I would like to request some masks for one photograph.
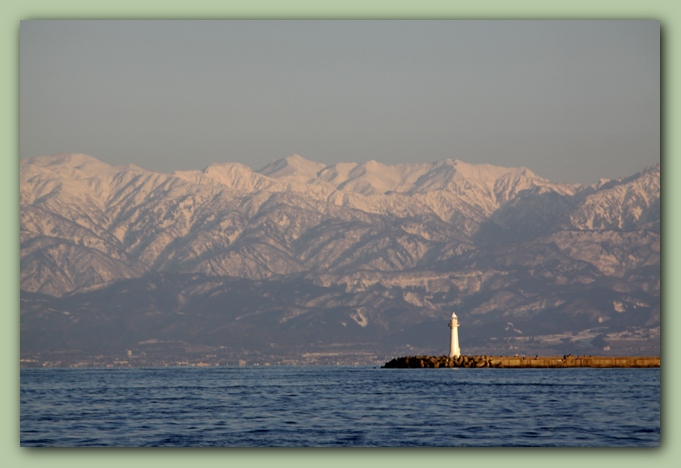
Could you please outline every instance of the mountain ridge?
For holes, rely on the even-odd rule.
[[[360,326],[358,333],[371,333],[379,348],[408,337],[407,323],[425,331],[453,309],[478,332],[469,339],[509,339],[521,336],[503,331],[509,318],[527,336],[537,336],[543,327],[531,322],[540,317],[563,324],[574,333],[600,328],[631,326],[638,331],[659,328],[660,164],[650,166],[636,174],[587,186],[550,182],[528,169],[473,165],[454,160],[390,166],[374,161],[325,165],[295,155],[274,161],[257,171],[238,163],[214,163],[200,171],[152,172],[133,165],[111,166],[86,155],[63,154],[25,159],[20,162],[21,288],[26,297],[53,297],[45,302],[22,301],[22,326],[32,330],[48,316],[44,303],[59,304],[101,294],[108,298],[118,283],[162,275],[200,275],[208,283],[225,284],[214,293],[224,298],[238,277],[252,285],[295,284],[294,290],[320,297],[304,299],[294,294],[268,313],[302,320],[321,314],[327,319],[309,322],[321,334],[333,310]],[[193,305],[205,292],[184,291],[182,303]],[[239,316],[254,317],[260,313],[245,308]],[[116,320],[113,310],[100,308],[109,320]],[[588,318],[578,326],[580,315]]]

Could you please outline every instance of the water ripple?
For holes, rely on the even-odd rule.
[[[659,369],[493,369],[457,370],[387,369],[340,367],[273,367],[257,368],[72,369],[22,369],[21,374],[21,446],[197,446],[319,446],[479,446],[660,446],[660,398]]]

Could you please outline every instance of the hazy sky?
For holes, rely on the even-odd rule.
[[[524,166],[554,181],[593,183],[599,179],[630,175],[660,160],[660,24],[655,21],[52,21],[22,21],[20,29],[20,157],[67,152],[87,153],[110,164],[132,163],[154,171],[201,169],[213,162],[237,161],[258,169],[273,160],[295,154],[324,163],[375,160],[390,164],[434,161],[447,158],[514,167]]]

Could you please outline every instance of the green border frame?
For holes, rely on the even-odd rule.
[[[502,465],[510,468],[551,465],[557,468],[578,465],[632,467],[644,465],[670,466],[681,454],[678,443],[679,406],[674,397],[679,387],[679,372],[670,365],[663,370],[661,448],[655,449],[279,449],[152,449],[31,449],[19,447],[19,310],[18,107],[19,21],[28,19],[175,18],[461,18],[657,19],[661,21],[662,57],[662,209],[663,213],[662,310],[662,353],[664,358],[678,354],[678,343],[670,337],[679,329],[678,318],[673,310],[679,301],[679,248],[667,240],[680,230],[678,216],[673,216],[670,200],[678,200],[680,187],[672,182],[680,174],[679,163],[671,156],[679,153],[678,134],[670,130],[681,128],[678,122],[680,104],[674,83],[680,83],[681,32],[681,8],[669,0],[574,0],[567,2],[483,0],[476,2],[433,0],[408,1],[400,0],[352,0],[324,2],[305,0],[254,0],[247,2],[200,0],[185,2],[119,0],[111,5],[81,0],[46,1],[42,0],[10,1],[0,7],[1,40],[0,109],[3,153],[0,159],[0,203],[3,221],[0,225],[0,292],[3,315],[0,360],[4,374],[1,387],[0,455],[12,466],[82,467],[137,466],[161,463],[167,468],[188,465],[215,466],[227,463],[260,467],[272,465],[299,468],[323,466],[327,467],[390,465],[397,467],[412,467],[419,464],[447,464]]]

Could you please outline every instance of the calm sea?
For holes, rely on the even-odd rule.
[[[143,446],[232,446],[237,447],[441,446],[660,446],[660,369],[382,369],[374,367],[237,367],[227,368],[65,369],[21,369],[21,446],[61,447],[86,446],[138,447]]]

